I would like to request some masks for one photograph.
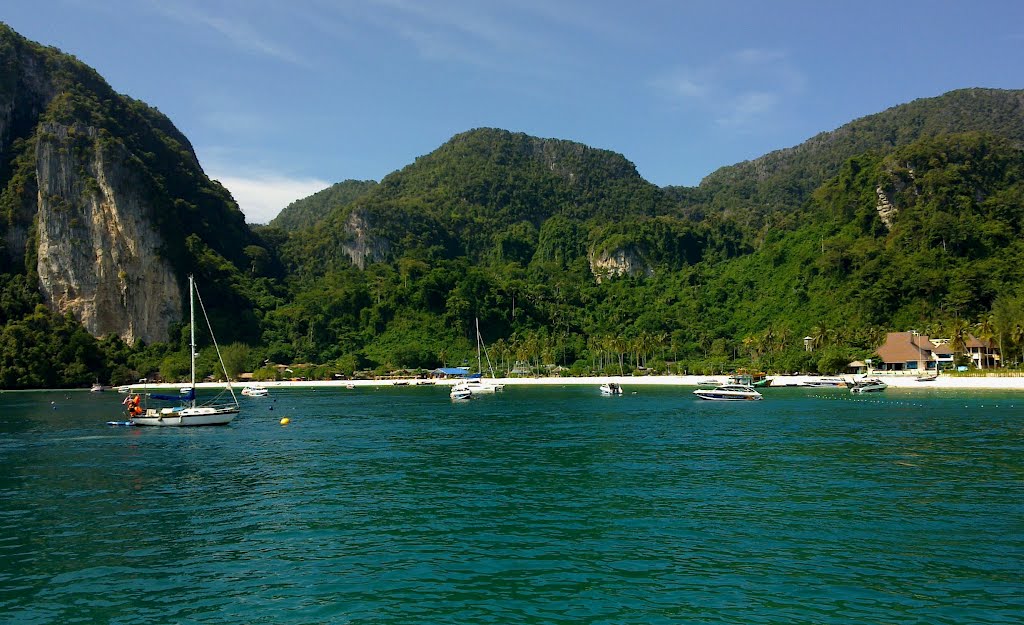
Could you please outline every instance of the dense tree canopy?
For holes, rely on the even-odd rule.
[[[703,372],[743,366],[779,371],[833,371],[850,360],[870,356],[887,331],[913,329],[958,341],[968,334],[994,339],[1012,363],[1024,349],[1024,237],[1024,92],[969,89],[903,105],[814,137],[804,144],[715,172],[696,188],[659,188],[644,180],[624,156],[572,142],[484,128],[463,133],[380,182],[347,181],[289,205],[269,227],[249,227],[226,189],[205,177],[186,138],[157,110],[113,92],[99,75],[67,55],[29,43],[0,25],[0,100],[11,112],[0,140],[0,236],[6,246],[17,227],[31,235],[35,202],[35,142],[50,122],[97,130],[95,142],[128,155],[164,244],[163,252],[180,276],[196,275],[231,369],[268,377],[280,374],[274,363],[288,363],[308,377],[475,362],[477,323],[496,366],[505,371],[628,372],[639,368]],[[51,312],[39,296],[32,246],[23,258],[0,246],[0,385],[7,388],[123,383],[145,376],[180,377],[187,366],[187,325],[176,326],[167,344],[127,346],[118,337],[90,337],[74,319]],[[26,96],[19,63],[30,56],[47,71],[49,102]],[[214,374],[215,355],[204,349],[200,359],[201,374]]]

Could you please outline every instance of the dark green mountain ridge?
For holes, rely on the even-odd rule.
[[[953,91],[934,98],[924,98],[855,120],[835,130],[821,133],[796,146],[772,152],[756,159],[721,168],[708,175],[699,185],[699,203],[703,212],[745,212],[744,220],[758,225],[773,213],[791,211],[801,206],[818,186],[836,174],[846,160],[867,152],[884,152],[923,138],[963,132],[982,132],[1004,137],[1019,146],[1024,144],[1024,91],[973,88]]]
[[[474,353],[476,319],[499,360],[545,370],[545,365],[612,372],[640,364],[696,370],[742,365],[781,370],[835,370],[853,357],[867,357],[887,328],[949,332],[953,322],[985,323],[1013,355],[1024,345],[1022,285],[1022,91],[970,89],[901,105],[753,161],[720,169],[694,188],[659,188],[642,179],[624,155],[579,144],[489,128],[466,131],[378,183],[347,181],[296,203],[269,227],[249,229],[226,189],[204,175],[186,138],[156,109],[114,93],[96,73],[60,51],[32,44],[4,27],[0,29],[0,230],[4,244],[0,294],[0,386],[83,385],[97,376],[119,383],[157,372],[169,379],[181,371],[180,309],[146,310],[137,307],[175,298],[153,291],[168,275],[177,291],[186,274],[198,274],[215,325],[237,372],[267,361],[327,363],[319,375],[362,368],[425,367],[461,362]],[[169,342],[131,348],[99,328],[118,310],[129,329],[144,315],[163,314]],[[817,336],[815,353],[805,352],[799,336]],[[95,292],[82,309],[60,308]]]

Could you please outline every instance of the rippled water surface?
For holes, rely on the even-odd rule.
[[[510,388],[503,394],[457,405],[439,388],[273,391],[271,398],[243,398],[243,414],[228,427],[187,429],[110,428],[103,423],[118,416],[119,397],[112,393],[5,393],[0,396],[0,623],[304,623],[1022,623],[1024,606],[1024,395],[887,390],[883,395],[856,399],[844,393],[768,388],[763,403],[700,402],[686,389],[628,388],[626,397],[603,398],[591,387]]]

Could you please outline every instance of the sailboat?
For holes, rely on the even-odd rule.
[[[173,427],[215,425],[225,425],[231,422],[239,412],[239,404],[233,389],[210,325],[209,320],[195,284],[194,277],[190,274],[189,279],[191,342],[190,340],[191,368],[190,386],[185,388],[186,392],[175,396],[150,394],[151,399],[182,402],[180,406],[173,407],[141,409],[138,395],[128,398],[124,403],[128,407],[130,424],[141,426],[166,426]],[[197,354],[195,332],[195,302],[198,298],[207,326],[227,383],[226,392],[230,394],[231,400],[217,403],[224,394],[220,394],[212,403],[198,404],[196,400],[195,387],[195,360]]]
[[[498,392],[504,390],[504,385],[493,381],[488,381],[482,380],[482,364],[481,351],[487,360],[492,380],[494,379],[493,369],[483,344],[482,336],[479,330],[479,322],[477,318],[476,324],[478,367],[478,372],[467,380],[455,384],[450,393],[451,399],[467,399],[473,395]]]

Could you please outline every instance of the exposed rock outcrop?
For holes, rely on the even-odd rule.
[[[359,269],[364,269],[367,264],[384,261],[390,252],[391,246],[387,240],[372,233],[369,212],[361,207],[356,207],[351,211],[345,224],[345,237],[342,243],[342,250]]]
[[[887,195],[881,186],[877,186],[876,191],[877,201],[876,210],[881,220],[887,228],[891,230],[895,216],[897,212],[897,208],[891,203]]]
[[[653,269],[644,262],[640,255],[629,249],[616,249],[607,251],[591,252],[589,259],[590,269],[599,284],[603,278],[626,275],[631,276],[642,276],[649,277],[653,275]]]
[[[38,240],[38,271],[41,291],[49,306],[62,313],[71,312],[92,335],[117,334],[129,343],[167,341],[169,325],[182,319],[182,293],[169,263],[157,252],[162,242],[149,219],[152,212],[143,194],[148,187],[132,167],[130,154],[116,140],[101,139],[95,129],[78,125],[67,126],[51,123],[41,126],[36,150],[38,193],[37,234]]]

